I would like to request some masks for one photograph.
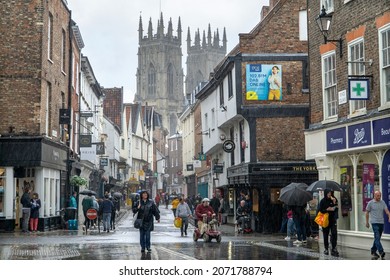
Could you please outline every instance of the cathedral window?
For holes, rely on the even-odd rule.
[[[148,95],[151,96],[155,96],[156,94],[156,72],[154,66],[151,64],[149,68],[148,75]]]
[[[167,86],[168,96],[174,96],[174,72],[172,64],[169,64],[167,74]]]

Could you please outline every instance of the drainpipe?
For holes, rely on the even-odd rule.
[[[72,88],[73,72],[72,65],[73,67],[73,62],[72,39],[72,14],[70,10],[69,12],[69,22],[68,26],[69,32],[69,55],[68,86],[68,109],[70,109],[71,115],[70,122],[73,118],[72,117]],[[70,184],[70,178],[71,174],[72,166],[70,162],[70,153],[71,149],[70,144],[71,143],[70,139],[71,139],[72,124],[71,121],[69,125],[68,123],[68,138],[66,142],[67,148],[68,146],[67,157],[67,171],[68,173],[66,177],[66,186],[65,193],[66,197],[69,197],[71,193]]]

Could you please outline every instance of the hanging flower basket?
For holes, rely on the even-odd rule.
[[[82,186],[87,184],[87,179],[86,179],[83,177],[77,176],[79,175],[75,175],[70,178],[70,184],[74,186]]]

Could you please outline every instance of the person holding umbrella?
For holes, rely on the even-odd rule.
[[[295,245],[306,244],[307,242],[306,230],[305,226],[306,214],[306,205],[295,205],[290,207],[292,211],[292,215],[296,230],[297,234],[297,240],[292,243]]]
[[[332,191],[329,189],[324,189],[324,198],[320,202],[319,207],[319,211],[324,214],[327,213],[329,214],[329,225],[322,228],[323,232],[324,245],[325,251],[324,249],[324,254],[329,255],[329,233],[331,233],[331,243],[332,247],[331,254],[333,256],[339,256],[339,253],[337,249],[337,218],[336,214],[337,206],[337,199],[332,196]]]

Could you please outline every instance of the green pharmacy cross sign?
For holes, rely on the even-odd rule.
[[[349,88],[349,99],[352,100],[368,100],[369,98],[369,79],[350,79],[348,80]]]

